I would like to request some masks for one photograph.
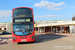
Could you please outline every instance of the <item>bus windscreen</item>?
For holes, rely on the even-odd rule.
[[[32,13],[31,9],[25,8],[17,8],[19,9],[15,9],[13,13],[13,17],[32,17]]]
[[[13,31],[15,35],[26,36],[24,35],[29,35],[33,33],[33,24],[23,24],[19,25],[17,24],[13,24]]]

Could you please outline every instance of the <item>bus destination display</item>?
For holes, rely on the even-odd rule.
[[[15,19],[15,22],[31,22],[31,20],[29,19]]]

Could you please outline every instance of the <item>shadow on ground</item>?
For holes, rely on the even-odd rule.
[[[49,32],[48,34],[38,35],[35,36],[36,41],[35,42],[35,43],[39,43],[49,41],[57,39],[64,37],[67,37],[63,35],[60,35],[52,33],[50,34]]]
[[[7,37],[3,38],[5,37],[0,37],[1,41],[0,39],[0,45],[8,44],[7,40],[8,42],[8,39],[10,39],[13,37]]]
[[[0,43],[0,45],[7,44],[9,43],[7,42],[4,42]]]
[[[36,43],[40,43],[49,41],[57,39],[64,37],[67,37],[64,35],[60,35],[53,33],[46,33],[48,34],[43,34],[35,35],[35,40],[34,45]],[[20,44],[28,44],[32,43],[33,45],[33,42],[27,42],[25,43],[17,43]]]

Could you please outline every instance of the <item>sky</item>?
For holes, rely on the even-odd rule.
[[[74,17],[75,11],[75,0],[1,0],[0,3],[0,22],[11,22],[12,20],[12,9],[18,7],[28,7],[33,8],[34,18],[35,21],[48,20],[60,20],[58,19],[63,20],[72,20],[73,15]]]

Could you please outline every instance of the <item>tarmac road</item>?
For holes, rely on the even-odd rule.
[[[33,43],[23,43],[13,44],[11,39],[11,37],[12,39],[11,34],[5,35],[0,35],[0,38],[4,40],[0,42],[0,50],[75,50],[75,35],[73,34],[45,34],[39,33],[35,35],[35,37],[36,41]]]

